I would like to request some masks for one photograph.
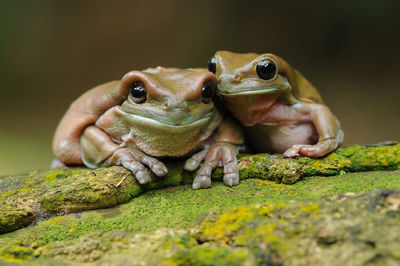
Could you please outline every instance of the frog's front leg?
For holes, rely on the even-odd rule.
[[[113,142],[109,135],[96,126],[89,126],[84,131],[80,139],[82,158],[85,165],[91,168],[95,168],[100,166],[121,165],[131,171],[135,176],[138,182],[142,184],[149,183],[151,180],[150,174],[146,169],[144,165],[150,166],[149,167],[156,176],[165,176],[168,172],[166,167],[163,163],[152,157],[145,154],[139,150],[129,147],[122,147]]]
[[[213,170],[218,166],[223,166],[224,174],[223,180],[226,185],[231,187],[239,184],[239,172],[237,162],[237,157],[239,145],[243,144],[243,134],[241,129],[232,119],[225,119],[218,129],[218,135],[215,143],[196,154],[186,161],[184,168],[189,171],[193,171],[197,169],[202,161],[204,160],[204,164],[198,171],[192,185],[193,189],[207,188],[211,187],[211,175]]]
[[[319,104],[307,103],[298,103],[289,107],[298,114],[300,121],[309,121],[313,124],[318,134],[318,142],[313,145],[298,144],[294,145],[283,153],[283,157],[294,157],[299,155],[314,158],[319,158],[333,151],[342,143],[344,135],[343,131],[340,128],[340,123],[327,106]]]

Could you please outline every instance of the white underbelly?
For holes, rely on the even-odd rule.
[[[269,125],[259,125],[245,128],[246,140],[254,152],[282,153],[295,144],[315,144],[318,140],[318,135],[314,126],[310,123],[302,123],[300,124]]]

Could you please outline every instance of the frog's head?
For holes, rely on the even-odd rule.
[[[224,97],[230,97],[245,96],[276,93],[280,93],[290,91],[291,87],[286,76],[284,74],[287,68],[287,63],[277,56],[270,53],[261,54],[247,53],[242,54],[225,51],[218,51],[208,63],[208,69],[216,75],[218,80],[218,94]]]
[[[208,122],[214,118],[215,119],[216,110],[212,98],[214,94],[217,82],[216,77],[211,73],[207,71],[174,69],[157,67],[159,68],[149,69],[142,71],[132,71],[124,75],[121,81],[120,88],[121,93],[127,96],[121,106],[122,110],[131,116],[138,123],[158,129],[175,130],[195,127]]]

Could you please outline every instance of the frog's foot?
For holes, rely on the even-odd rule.
[[[332,138],[333,139],[327,139],[319,141],[317,144],[313,145],[304,145],[302,144],[294,145],[283,153],[283,157],[290,158],[298,156],[303,156],[313,158],[319,158],[333,151],[338,147],[339,143],[337,140]]]
[[[140,184],[145,184],[151,182],[151,177],[148,171],[144,165],[147,165],[155,175],[161,177],[167,175],[168,171],[166,166],[161,162],[154,158],[145,154],[137,149],[128,148],[122,148],[114,153],[111,160],[116,160],[114,164],[121,165],[126,168],[130,170],[135,176],[135,177]]]
[[[208,150],[205,155],[203,153],[199,154],[199,159],[202,155],[204,160],[204,165],[200,168],[193,182],[192,187],[194,189],[207,188],[211,187],[211,176],[212,170],[219,166],[224,166],[224,175],[223,179],[224,183],[228,186],[239,185],[239,172],[238,168],[236,154],[237,156],[237,147],[232,144],[224,142],[217,142],[211,146]],[[190,167],[195,164],[189,159],[187,163]]]

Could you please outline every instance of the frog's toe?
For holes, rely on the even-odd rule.
[[[159,162],[157,163],[152,166],[151,167],[152,172],[156,175],[160,177],[164,176],[168,174],[168,170],[166,166],[161,162]]]
[[[205,149],[191,156],[191,158],[187,159],[184,166],[184,169],[188,171],[193,171],[197,169],[200,165],[201,161],[203,161],[205,158],[207,154],[208,149]]]
[[[196,177],[193,181],[192,188],[195,190],[203,188],[210,188],[211,186],[211,177],[207,176],[196,176]]]
[[[312,158],[318,158],[322,157],[335,150],[338,146],[338,142],[334,139],[328,139],[321,141],[314,145],[304,145],[302,146],[300,151],[300,155]]]
[[[145,171],[140,171],[135,174],[135,176],[137,180],[140,184],[146,184],[151,182],[152,181],[150,176],[148,172],[144,170]]]
[[[197,169],[199,167],[200,163],[200,162],[192,158],[188,158],[190,159],[187,159],[184,165],[184,169],[188,171],[193,171]]]
[[[231,187],[239,184],[239,177],[238,173],[232,173],[230,174],[225,174],[223,178],[224,183],[228,186]]]
[[[313,158],[321,157],[327,153],[328,152],[323,150],[325,149],[320,149],[322,148],[315,145],[304,145],[301,149],[299,153],[303,156]]]
[[[148,166],[155,175],[160,177],[165,176],[168,174],[168,170],[164,163],[163,163],[156,159],[150,156],[145,154],[138,150],[136,150],[132,152],[135,159],[135,160],[139,161],[143,164]]]
[[[122,166],[128,169],[134,174],[137,181],[141,184],[145,184],[151,182],[151,178],[149,173],[148,170],[146,170],[145,166],[139,162],[135,161],[123,161],[122,164]]]
[[[56,169],[66,167],[66,164],[65,164],[60,160],[56,158],[56,159],[53,160],[50,165],[49,169]]]
[[[283,153],[283,157],[288,158],[297,157],[295,156],[300,156],[300,152],[302,145],[293,145],[292,147],[288,149]]]
[[[239,184],[239,172],[236,157],[232,160],[234,161],[226,162],[224,162],[224,175],[223,180],[226,185],[231,187]]]

